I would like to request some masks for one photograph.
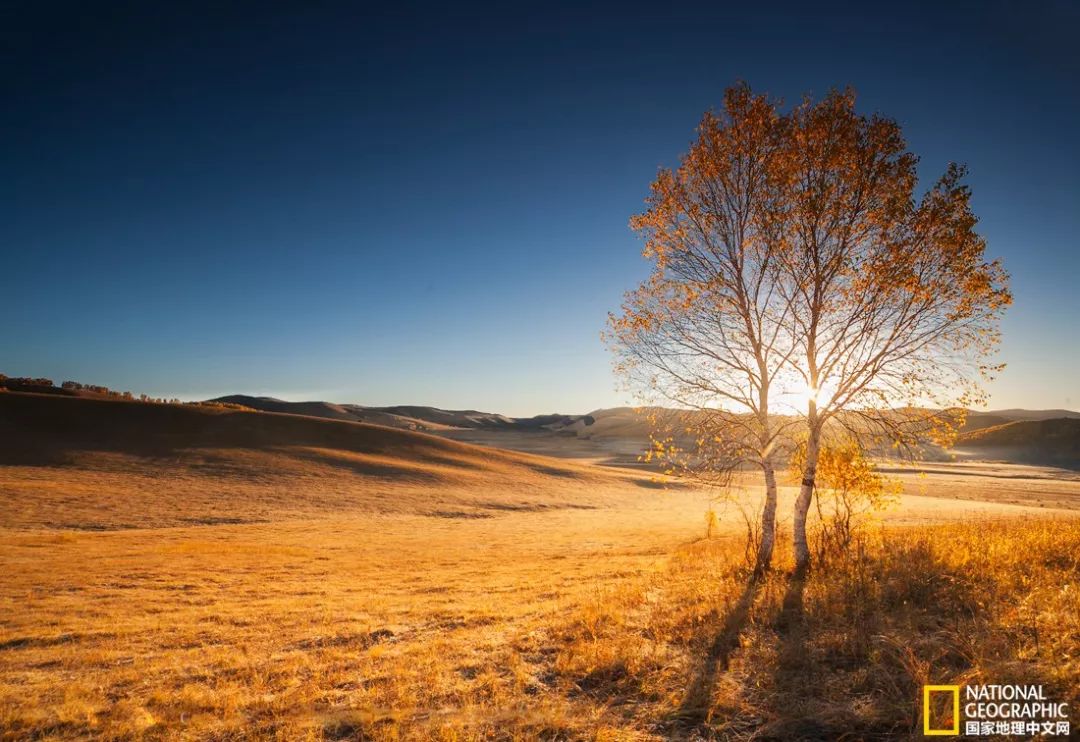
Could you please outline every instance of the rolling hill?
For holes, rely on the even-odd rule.
[[[261,410],[381,424],[399,428],[424,431],[452,439],[490,446],[572,458],[579,457],[627,466],[649,445],[649,424],[643,412],[631,407],[598,409],[583,415],[543,415],[530,418],[517,418],[472,410],[456,411],[420,406],[365,407],[358,405],[321,402],[287,402],[271,398],[233,395],[209,401],[236,404]],[[1080,455],[1075,454],[1080,442],[1080,412],[1053,409],[1047,410],[969,410],[956,451],[966,458],[982,458],[1080,469]],[[656,407],[653,411],[676,428],[683,412]],[[934,455],[947,459],[948,454],[938,451]],[[987,436],[976,435],[980,431],[989,431]],[[1007,426],[1008,432],[998,430]]]
[[[337,404],[320,401],[290,402],[270,397],[258,397],[237,394],[215,398],[207,402],[238,404],[260,411],[286,413],[377,424],[412,430],[439,431],[455,429],[531,431],[542,430],[555,431],[579,422],[585,425],[591,424],[588,416],[551,414],[524,418],[516,418],[494,413],[471,410],[448,410],[427,406],[405,405],[382,407],[371,407],[354,404]]]
[[[1055,409],[1033,410],[1016,408],[987,411],[973,411],[969,414],[976,417],[981,415],[996,416],[1011,421],[1061,419],[1059,418],[1080,419],[1080,411],[1061,409]]]
[[[1005,461],[1080,469],[1080,420],[1076,417],[1062,417],[1053,419],[1020,419],[963,433],[955,446],[957,453],[973,457],[1001,459]]]
[[[161,404],[52,395],[5,392],[0,395],[0,464],[5,467],[0,489],[0,521],[10,526],[106,529],[200,523],[251,522],[352,512],[405,512],[458,517],[480,517],[499,511],[591,506],[615,494],[638,490],[631,475],[598,470],[569,461],[479,447],[418,432],[345,420],[194,405]]]

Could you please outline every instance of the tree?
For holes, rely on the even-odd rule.
[[[1011,297],[1001,263],[984,259],[986,243],[977,233],[963,168],[954,165],[920,198],[916,198],[916,156],[908,151],[898,123],[884,117],[858,115],[852,91],[831,93],[818,103],[807,100],[791,112],[782,154],[771,160],[768,231],[777,242],[770,251],[781,257],[783,278],[777,282],[794,309],[787,314],[791,341],[797,348],[792,364],[808,389],[804,415],[807,440],[803,474],[793,520],[796,566],[800,571],[810,566],[805,521],[811,504],[823,434],[828,426],[840,426],[863,442],[890,442],[894,447],[908,448],[925,439],[946,436],[956,421],[939,410],[972,405],[984,398],[981,385],[1001,367],[987,364],[999,339],[998,322]]]
[[[660,170],[647,201],[648,210],[632,219],[631,226],[645,237],[644,256],[654,264],[649,279],[626,296],[621,315],[609,317],[609,339],[617,358],[616,369],[643,398],[672,404],[684,411],[669,418],[676,439],[655,435],[654,449],[671,461],[678,456],[678,472],[711,483],[727,484],[734,469],[749,462],[762,469],[765,486],[756,572],[768,568],[774,546],[777,490],[775,469],[785,427],[769,410],[774,388],[796,349],[789,338],[792,299],[779,290],[778,281],[784,274],[776,250],[780,243],[767,235],[771,172],[780,166],[772,161],[784,153],[785,123],[774,103],[741,85],[727,90],[722,111],[704,115],[696,139],[677,170]],[[690,440],[690,448],[676,445],[679,439]]]
[[[608,338],[617,356],[616,369],[641,396],[680,408],[673,418],[683,441],[680,471],[710,482],[727,483],[733,470],[751,461],[762,469],[766,489],[757,569],[769,566],[775,533],[776,458],[790,443],[796,423],[805,442],[803,471],[793,519],[797,569],[809,567],[806,525],[822,443],[831,428],[867,449],[886,444],[912,454],[925,442],[946,442],[959,421],[945,411],[982,401],[981,385],[1001,367],[988,364],[998,339],[998,321],[1011,299],[1001,264],[985,260],[985,243],[976,231],[963,169],[953,165],[921,198],[917,198],[916,156],[909,152],[898,125],[885,117],[858,115],[853,92],[833,92],[817,103],[808,99],[784,114],[778,104],[742,85],[727,90],[723,111],[704,115],[696,139],[677,170],[660,170],[644,211],[630,222],[645,238],[644,256],[654,263],[650,277],[626,298],[620,315],[610,317]],[[660,436],[657,449],[668,455],[681,441]],[[802,399],[790,415],[776,414],[793,397]]]

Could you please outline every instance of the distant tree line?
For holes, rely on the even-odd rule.
[[[53,380],[45,377],[9,377],[0,373],[0,392],[7,391],[64,394],[75,396],[85,393],[98,397],[158,404],[189,405],[247,411],[256,411],[249,407],[235,403],[211,401],[198,401],[184,402],[177,398],[152,397],[146,394],[135,395],[132,391],[117,391],[103,385],[89,384],[68,380],[56,386]]]

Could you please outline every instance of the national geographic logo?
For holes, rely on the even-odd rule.
[[[925,736],[954,736],[959,734],[959,709],[960,685],[925,685],[923,691],[923,730]],[[935,695],[949,694],[951,701],[946,705],[951,711],[947,719],[935,722],[932,718],[935,705],[933,700]]]
[[[1041,685],[924,685],[923,690],[923,735],[928,736],[958,736],[962,733],[964,737],[995,736],[1070,736],[1070,723],[1068,717],[1068,703],[1052,701]]]

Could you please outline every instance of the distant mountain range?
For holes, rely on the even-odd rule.
[[[358,422],[429,432],[437,432],[454,429],[537,431],[546,430],[550,432],[559,431],[580,422],[584,425],[592,424],[588,415],[568,415],[552,414],[521,418],[473,410],[446,410],[434,407],[405,405],[385,407],[371,407],[354,404],[339,404],[320,401],[300,402],[289,402],[270,397],[259,397],[237,394],[215,398],[207,402],[235,404],[262,411],[303,415]]]
[[[510,448],[520,447],[520,437],[489,435],[485,438],[467,437],[468,432],[487,433],[544,433],[576,438],[625,455],[648,446],[649,428],[646,419],[632,408],[599,409],[587,414],[553,414],[522,418],[472,410],[448,410],[425,406],[370,407],[359,405],[322,402],[289,402],[269,397],[230,395],[207,401],[240,405],[257,410],[355,421],[421,431],[469,440],[484,440],[494,445],[504,444]],[[970,411],[954,450],[961,457],[999,460],[1080,469],[1080,412],[1060,409],[1033,410],[1015,409]]]
[[[429,406],[403,405],[379,407],[318,401],[290,402],[270,397],[235,394],[191,404],[236,406],[258,411],[379,425],[399,429],[430,433],[457,440],[560,456],[585,456],[624,464],[634,462],[650,442],[650,426],[645,416],[629,407],[594,410],[587,414],[552,414],[518,417],[474,410],[447,410]],[[966,423],[951,454],[961,458],[986,459],[1061,467],[1080,470],[1080,412],[1062,409],[1034,410],[1012,409],[968,412]],[[9,378],[0,376],[0,390],[93,398],[132,399],[134,395],[70,382],[58,387],[49,379]],[[677,417],[686,413],[666,409],[665,414]]]

